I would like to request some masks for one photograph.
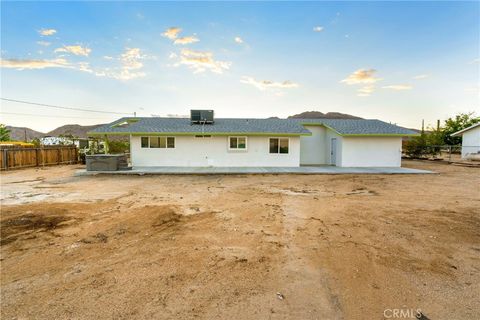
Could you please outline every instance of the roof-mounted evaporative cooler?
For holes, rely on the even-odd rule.
[[[212,110],[191,110],[191,123],[194,124],[213,124],[214,122],[214,111]]]

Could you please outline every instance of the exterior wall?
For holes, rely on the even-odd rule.
[[[304,127],[312,133],[312,136],[302,136],[300,139],[300,165],[312,165],[327,164],[326,128],[322,126],[306,126]]]
[[[346,167],[401,167],[401,137],[343,137],[342,146],[342,153],[341,166]]]
[[[287,167],[298,167],[300,163],[300,137],[287,137],[289,140],[289,154],[269,154],[269,138],[275,138],[275,136],[247,136],[247,150],[228,150],[228,136],[215,136],[204,138],[198,138],[191,136],[179,136],[175,137],[175,148],[141,148],[141,136],[131,136],[131,158],[133,166],[206,166],[233,167],[237,166],[270,167],[280,166]]]
[[[302,136],[300,140],[301,145],[300,150],[300,161],[301,165],[333,165],[340,166],[342,158],[342,137],[333,131],[323,126],[304,126],[313,134],[310,136]],[[336,148],[335,157],[332,156],[332,138],[336,138]],[[336,163],[333,163],[334,159]]]
[[[480,152],[480,126],[467,131],[465,131],[462,135],[462,158],[466,158],[469,154],[475,154]]]

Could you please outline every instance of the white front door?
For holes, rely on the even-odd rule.
[[[336,165],[336,143],[337,139],[335,138],[331,138],[330,158],[330,164],[332,165]]]

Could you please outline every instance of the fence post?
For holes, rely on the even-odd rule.
[[[8,170],[8,149],[4,148],[6,149],[3,149],[3,162],[4,162],[3,164],[5,168],[5,170]]]

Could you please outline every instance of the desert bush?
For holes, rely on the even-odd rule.
[[[443,140],[442,132],[439,130],[433,130],[428,133],[422,132],[421,136],[414,137],[410,140],[405,143],[405,153],[408,157],[413,158],[423,158],[434,157],[438,156],[441,152],[441,147]]]
[[[109,153],[115,154],[116,153],[122,153],[129,152],[129,150],[130,146],[128,141],[108,141],[108,147]]]

